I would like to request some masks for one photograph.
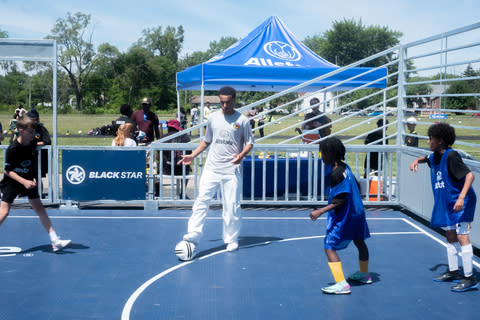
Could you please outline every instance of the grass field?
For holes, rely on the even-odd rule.
[[[58,145],[63,145],[86,146],[111,146],[112,136],[89,136],[88,131],[106,124],[109,124],[118,116],[114,115],[80,115],[82,114],[66,115],[61,114],[57,118]],[[334,124],[332,132],[335,133],[346,128],[349,129],[341,134],[342,137],[349,136],[355,136],[367,131],[374,129],[376,120],[368,120],[372,118],[357,116],[342,121]],[[471,127],[480,127],[480,118],[475,118],[471,116],[450,116],[447,120],[449,124]],[[296,116],[282,121],[265,129],[265,134],[268,135],[279,131],[302,121],[303,117]],[[456,133],[460,140],[472,143],[478,143],[480,140],[480,131],[457,128]],[[261,143],[270,144],[276,144],[296,134],[292,128],[287,131],[280,133],[278,137],[273,137],[262,141]],[[416,120],[429,123],[428,125],[417,125],[417,131],[419,135],[426,135],[429,124],[435,121],[428,118],[419,116]],[[480,149],[472,146],[455,146],[453,147],[462,149],[478,159],[480,159]],[[41,121],[52,134],[52,117],[48,115],[41,116]],[[0,120],[4,129],[8,129],[8,125],[11,119],[11,114],[0,114]],[[388,128],[387,134],[392,134],[398,129],[393,125]],[[428,148],[427,140],[420,140],[420,147]],[[161,116],[160,120],[168,120],[174,117],[172,113],[172,116]],[[359,139],[352,142],[352,144],[363,144],[363,139]],[[341,116],[331,115],[333,121],[338,120]],[[363,121],[368,121],[364,124],[355,128],[355,125]],[[299,139],[288,142],[292,144],[300,143]],[[393,117],[389,117],[390,124],[397,119]],[[277,119],[281,116],[274,116],[273,119]],[[257,131],[256,137],[260,136]],[[71,134],[67,136],[67,131]]]

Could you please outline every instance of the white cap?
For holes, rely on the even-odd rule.
[[[407,124],[416,124],[416,119],[413,117],[411,117],[407,119]]]

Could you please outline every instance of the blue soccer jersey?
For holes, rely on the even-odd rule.
[[[447,164],[448,153],[452,151],[452,149],[447,149],[442,155],[440,163],[436,164],[434,158],[434,153],[430,154],[429,159],[431,175],[431,180],[434,198],[434,205],[431,220],[431,227],[443,227],[455,225],[456,223],[463,222],[472,222],[474,216],[476,201],[476,194],[471,186],[464,200],[464,208],[456,213],[453,209],[455,204],[460,194],[465,182],[465,177],[459,181],[454,181],[448,173]]]
[[[343,181],[336,185],[331,187],[328,202],[330,204],[334,198],[341,194],[346,194],[346,201],[342,206],[334,210],[328,212],[326,227],[326,235],[324,243],[326,249],[339,250],[346,248],[351,240],[355,240],[359,239],[364,240],[370,236],[369,229],[366,221],[365,212],[358,187],[355,178],[347,164]]]

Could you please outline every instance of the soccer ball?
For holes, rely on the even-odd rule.
[[[188,261],[192,259],[194,255],[195,248],[195,244],[191,242],[183,240],[176,245],[175,249],[175,253],[178,258],[182,261]]]

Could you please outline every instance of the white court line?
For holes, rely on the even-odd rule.
[[[446,247],[447,247],[447,243],[446,242],[441,240],[432,234],[428,232],[420,227],[416,225],[410,221],[404,218],[402,218],[404,222],[405,222],[413,227],[418,230],[419,230],[426,235],[443,246]],[[479,268],[480,268],[480,263],[478,263],[472,259],[472,264]],[[460,257],[462,255],[460,251],[459,253]]]
[[[137,289],[129,298],[125,304],[122,311],[121,320],[129,320],[132,307],[139,296],[152,284],[166,275],[198,260],[201,261],[219,254],[227,252],[226,249],[222,249],[196,259],[186,262],[181,263],[162,272],[148,280]],[[240,248],[246,248],[254,246],[266,245],[271,243],[278,242],[285,242],[303,240],[317,239],[324,238],[325,234],[320,236],[314,236],[300,237],[277,240],[266,241],[262,243],[258,243],[247,246],[243,246]],[[387,232],[371,233],[371,235],[389,235],[420,234],[424,234],[424,232],[419,231],[417,232]]]

